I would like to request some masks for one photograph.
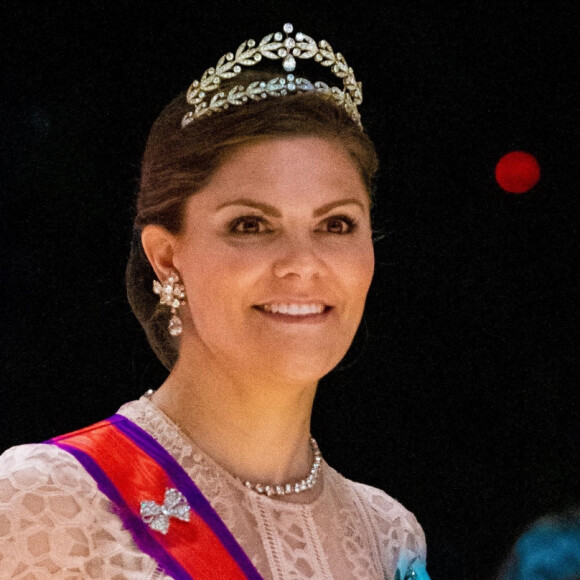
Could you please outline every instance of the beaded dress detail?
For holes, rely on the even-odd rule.
[[[265,580],[393,580],[400,558],[426,560],[424,534],[415,517],[396,501],[380,490],[347,480],[322,461],[321,468],[320,494],[309,504],[294,503],[250,492],[242,482],[227,472],[200,450],[158,409],[145,397],[122,406],[119,412],[152,435],[176,460],[194,481],[231,531]],[[0,568],[4,578],[33,580],[50,577],[62,579],[169,580],[168,576],[158,571],[156,562],[139,550],[95,482],[73,456],[51,445],[35,444],[13,447],[0,456]]]

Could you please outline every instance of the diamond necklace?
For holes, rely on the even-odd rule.
[[[308,477],[294,483],[289,483],[281,485],[264,485],[260,483],[253,484],[248,481],[243,482],[246,488],[260,494],[270,496],[282,496],[290,494],[295,494],[303,492],[313,488],[318,480],[320,468],[322,460],[322,456],[317,443],[313,437],[310,437],[310,443],[314,458]],[[154,389],[149,389],[143,396],[150,400],[155,391]]]
[[[319,472],[322,460],[322,455],[314,438],[310,437],[310,443],[314,456],[313,464],[307,477],[294,483],[289,483],[281,485],[264,485],[259,483],[253,484],[246,480],[244,484],[247,488],[261,494],[269,496],[282,496],[290,494],[295,494],[303,492],[313,488],[317,481],[319,476]]]

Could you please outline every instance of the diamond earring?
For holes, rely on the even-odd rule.
[[[183,328],[182,321],[177,314],[178,308],[183,305],[186,298],[184,285],[180,284],[179,275],[175,272],[171,272],[168,278],[163,284],[154,279],[153,286],[153,291],[160,296],[160,304],[169,306],[172,315],[168,325],[168,329],[171,336],[179,336],[182,332]]]

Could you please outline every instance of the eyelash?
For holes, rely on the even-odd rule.
[[[267,221],[262,216],[249,215],[236,217],[228,226],[228,230],[231,234],[238,235],[257,235],[270,233],[274,230],[266,228]],[[328,216],[325,221],[326,225],[333,222],[343,222],[346,226],[346,230],[339,232],[332,232],[328,231],[324,233],[339,235],[346,235],[354,232],[358,225],[358,221],[349,216],[343,215]],[[245,223],[243,222],[251,222],[259,228],[264,225],[265,230],[257,231],[246,231],[238,230],[237,228]]]
[[[268,233],[268,230],[264,231],[241,231],[236,229],[245,222],[253,222],[254,224],[258,224],[258,229],[261,226],[266,226],[266,220],[259,216],[251,215],[247,215],[236,218],[229,224],[228,229],[229,232],[236,235],[255,235],[259,234]]]
[[[343,222],[346,226],[346,231],[341,232],[336,235],[344,235],[353,233],[357,227],[358,223],[355,219],[349,216],[343,215],[337,215],[329,217],[325,220],[327,224],[331,222]],[[326,232],[329,233],[338,233],[336,232]]]

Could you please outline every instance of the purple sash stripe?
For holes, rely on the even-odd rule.
[[[128,437],[164,469],[178,489],[186,498],[193,511],[197,513],[213,531],[249,580],[263,580],[263,579],[237,541],[208,501],[186,472],[166,450],[148,433],[137,425],[121,415],[114,415],[109,419],[114,423],[116,428]]]
[[[172,558],[152,536],[151,530],[145,523],[130,510],[116,488],[99,466],[88,454],[74,447],[58,441],[51,440],[46,442],[55,445],[74,456],[97,483],[98,488],[114,505],[116,514],[120,517],[124,526],[132,535],[133,539],[139,548],[157,562],[163,571],[177,580],[192,580],[192,578],[182,566]]]

